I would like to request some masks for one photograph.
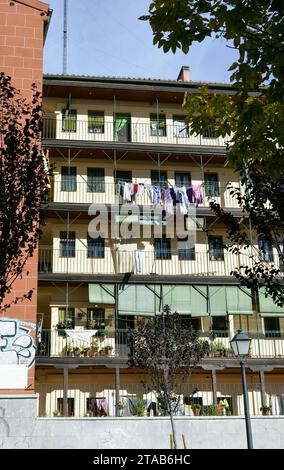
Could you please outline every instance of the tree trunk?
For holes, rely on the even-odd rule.
[[[173,415],[171,409],[169,413],[170,414],[170,418],[172,430],[174,446],[174,449],[177,449],[176,432],[174,420]]]

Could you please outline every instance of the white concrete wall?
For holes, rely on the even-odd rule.
[[[0,398],[0,448],[12,449],[16,448],[69,449],[81,448],[96,449],[169,449],[170,435],[171,431],[169,418],[83,418],[36,418],[37,396],[2,396]],[[213,449],[246,448],[246,442],[245,421],[243,417],[179,417],[175,419],[178,438],[179,448],[182,448],[182,434],[185,435],[189,449]],[[252,417],[252,432],[254,444],[254,448],[267,449],[284,449],[284,417]]]

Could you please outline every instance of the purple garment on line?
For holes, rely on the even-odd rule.
[[[154,185],[152,188],[152,204],[159,204],[161,201],[161,187],[158,185]]]
[[[196,208],[198,205],[198,204],[202,204],[203,200],[202,192],[201,187],[200,185],[193,185],[192,188],[192,202],[196,204]]]
[[[164,208],[166,212],[166,215],[171,215],[174,213],[173,206],[173,200],[171,194],[171,189],[165,189],[162,191],[162,195],[164,204]]]
[[[188,187],[186,191],[189,203],[191,203],[194,201],[192,200],[193,196],[192,187]]]

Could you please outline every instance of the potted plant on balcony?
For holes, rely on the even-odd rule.
[[[113,347],[109,345],[108,345],[104,347],[105,355],[110,356],[113,349]]]
[[[64,337],[66,337],[66,333],[65,330],[68,329],[73,329],[74,327],[73,321],[70,319],[65,319],[65,320],[56,324],[56,327],[58,331],[58,335]]]
[[[262,410],[262,415],[264,416],[268,416],[272,414],[272,407],[270,406],[262,406],[260,409],[261,412]]]
[[[199,404],[193,404],[192,407],[192,411],[193,409],[194,416],[200,416],[201,410],[201,405]]]

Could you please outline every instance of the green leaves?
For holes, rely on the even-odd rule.
[[[0,107],[2,111],[1,118],[0,141],[1,141],[0,156],[0,252],[1,259],[0,270],[0,302],[2,311],[10,306],[4,303],[5,296],[11,291],[14,282],[22,274],[28,259],[34,253],[40,233],[39,227],[41,222],[40,208],[42,195],[44,189],[42,157],[40,144],[41,140],[41,125],[40,95],[35,91],[32,103],[20,97],[19,91],[13,88],[8,77],[0,73]],[[22,298],[30,299],[31,291]],[[13,303],[19,302],[20,297],[13,301]]]

